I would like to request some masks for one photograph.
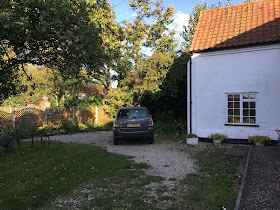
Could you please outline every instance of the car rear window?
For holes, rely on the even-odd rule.
[[[148,117],[149,115],[148,111],[144,109],[121,109],[118,114],[118,118],[141,118]]]

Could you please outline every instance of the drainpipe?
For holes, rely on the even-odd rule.
[[[190,80],[189,78],[190,82],[190,135],[192,132],[192,52],[190,55]]]
[[[186,64],[186,131],[188,131],[188,61]]]

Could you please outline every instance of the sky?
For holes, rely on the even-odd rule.
[[[191,14],[196,3],[200,3],[204,1],[202,0],[164,0],[163,4],[166,6],[174,5],[175,9],[174,22],[171,27],[171,29],[175,29],[177,36],[177,38],[179,38],[179,34],[183,29],[183,25],[187,25],[189,19],[189,15]],[[114,8],[115,13],[117,22],[120,23],[124,20],[131,22],[133,21],[135,17],[134,15],[134,11],[131,10],[128,4],[129,0],[107,0],[113,5],[115,5]],[[219,1],[220,0],[205,0],[205,2],[209,5],[215,4],[217,5]],[[232,0],[232,5],[236,4],[243,0]],[[226,1],[227,0],[222,0],[222,4],[225,5]]]

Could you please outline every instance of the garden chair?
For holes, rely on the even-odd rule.
[[[4,152],[10,153],[11,152],[17,152],[21,151],[21,149],[19,139],[19,135],[16,135],[12,137],[6,141],[2,142],[0,142],[0,146],[4,147]],[[19,150],[16,150],[12,144],[11,146],[11,142],[15,139],[17,139],[17,142]]]

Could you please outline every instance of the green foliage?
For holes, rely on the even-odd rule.
[[[30,102],[34,102],[40,100],[44,97],[50,98],[50,97],[54,91],[55,87],[55,85],[53,81],[54,77],[52,70],[49,69],[44,67],[37,67],[33,65],[26,65],[25,67],[25,71],[24,73],[23,69],[21,69],[16,73],[19,79],[18,80],[18,84],[21,84],[15,89],[18,91],[17,94],[9,96],[8,98],[3,101],[2,105],[5,106],[17,106],[25,105]],[[28,74],[31,79],[32,77],[32,81],[31,82],[25,74],[25,72]],[[22,87],[24,87],[24,91],[21,91]]]
[[[136,14],[135,20],[131,23],[127,21],[123,21],[123,31],[124,37],[122,49],[122,55],[118,61],[116,70],[118,83],[118,87],[127,92],[126,94],[133,96],[133,100],[132,102],[134,106],[140,104],[143,98],[146,93],[154,93],[159,91],[159,87],[164,79],[168,70],[172,65],[174,58],[174,50],[177,44],[174,36],[174,32],[169,30],[168,26],[173,22],[174,6],[164,7],[161,1],[154,2],[150,0],[144,1],[139,1],[131,0],[129,4]],[[147,58],[144,49],[145,49],[153,54],[152,56]]]
[[[223,141],[227,139],[228,138],[226,134],[218,133],[213,133],[209,135],[208,138],[214,140],[218,140]]]
[[[108,93],[107,97],[105,100],[105,109],[107,112],[112,114],[115,115],[118,109],[124,107],[133,107],[133,99],[132,94],[128,89],[124,88],[120,88],[116,89],[111,89]]]
[[[95,122],[90,121],[86,123],[79,122],[75,123],[69,122],[64,124],[60,126],[48,125],[44,125],[39,128],[39,131],[43,131],[49,135],[66,134],[71,134],[85,132],[104,131],[108,131],[112,129],[113,124],[110,120],[107,124],[103,125],[99,124],[95,124]]]
[[[162,83],[159,87],[160,90],[154,93],[148,92],[144,94],[141,102],[141,106],[147,107],[152,115],[156,121],[164,121],[173,122],[180,119],[185,120],[186,116],[186,63],[189,58],[189,54],[185,53],[179,53],[177,57],[175,58]],[[158,108],[160,103],[160,109]],[[181,110],[180,112],[177,110]]]
[[[104,47],[104,51],[105,57],[102,61],[102,64],[99,69],[98,67],[94,67],[94,72],[89,73],[92,77],[97,83],[103,85],[101,86],[107,90],[110,90],[111,80],[115,80],[115,76],[111,74],[111,70],[116,70],[120,61],[123,57],[122,47],[122,42],[125,37],[122,28],[115,20],[115,15],[112,6],[105,0],[101,0],[102,8],[94,11],[94,15],[93,19],[97,26],[101,32],[100,36],[102,37],[102,46]]]
[[[14,136],[19,135],[20,139],[29,138],[37,132],[37,129],[33,127],[28,125],[28,124],[21,122],[20,122],[16,125],[16,129],[14,129],[11,127],[2,128],[0,132],[0,142],[6,141],[10,138]]]
[[[16,124],[16,129],[21,138],[29,138],[36,133],[37,129],[37,128],[30,126],[27,124],[23,122],[20,122],[17,126]]]
[[[155,132],[156,134],[162,136],[159,138],[169,138],[175,140],[181,140],[185,138],[186,130],[185,131],[186,126],[186,122],[185,121],[177,120],[180,122],[174,121],[173,122],[167,121],[154,121],[154,126]]]
[[[12,137],[16,135],[16,133],[11,129],[13,128],[2,128],[0,131],[0,142],[4,142],[8,140]]]
[[[186,138],[197,138],[197,135],[195,134],[188,134],[187,133]]]
[[[135,80],[134,81],[133,88],[133,92],[135,97],[134,100],[138,105],[142,102],[144,95],[148,94],[148,96],[152,99],[157,97],[157,93],[161,90],[160,86],[161,87],[165,79],[167,74],[170,70],[173,64],[175,56],[175,53],[169,52],[164,53],[154,53],[151,57],[142,60],[139,66],[139,70],[134,75]]]
[[[268,142],[272,139],[268,136],[255,135],[253,136],[248,136],[249,143],[250,142],[264,144],[266,142]]]
[[[94,19],[97,13],[104,9],[106,1],[97,1],[79,0],[70,1],[64,0],[42,1],[24,0],[26,1],[16,0],[14,1],[7,1],[0,6],[0,31],[6,31],[0,34],[0,55],[2,59],[0,61],[0,86],[1,90],[8,89],[15,89],[15,85],[10,81],[15,80],[12,76],[14,71],[18,71],[20,68],[24,70],[24,64],[46,65],[53,68],[57,68],[62,76],[66,78],[78,76],[82,67],[86,66],[88,71],[92,71],[102,64],[102,60],[106,57],[102,43],[101,30],[97,25]],[[11,92],[1,92],[1,100],[9,96]],[[30,76],[28,80],[33,80]]]
[[[155,133],[162,135],[167,134],[173,133],[171,134],[175,135],[177,131],[178,133],[177,126],[176,127],[175,123],[166,122],[162,121],[155,121],[154,124]]]

